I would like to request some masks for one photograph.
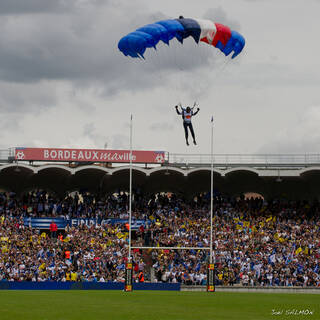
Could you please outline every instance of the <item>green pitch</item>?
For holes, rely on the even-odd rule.
[[[8,291],[0,290],[0,320],[19,319],[27,320],[46,319],[62,320],[76,319],[95,320],[93,319],[117,320],[124,319],[129,320],[133,319],[140,320],[180,320],[233,319],[237,320],[284,319],[311,319],[309,320],[320,319],[320,294],[283,294],[261,293],[239,293],[219,292],[213,293],[197,292],[136,291],[129,293],[117,291]]]

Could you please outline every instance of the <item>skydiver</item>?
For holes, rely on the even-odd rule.
[[[186,144],[189,146],[188,137],[188,127],[190,131],[192,136],[194,145],[196,145],[197,144],[195,138],[195,136],[191,120],[192,116],[194,116],[199,112],[200,108],[198,107],[196,112],[193,112],[193,109],[196,106],[196,104],[195,102],[193,108],[192,109],[188,106],[185,108],[184,109],[180,103],[179,104],[175,106],[176,111],[178,115],[182,115],[183,123],[183,125],[185,133]],[[178,108],[180,105],[181,111],[181,113]]]

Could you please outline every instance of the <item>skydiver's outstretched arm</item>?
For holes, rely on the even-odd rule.
[[[183,114],[179,111],[178,106],[177,104],[175,107],[175,108],[178,115],[179,115]],[[182,104],[178,105],[182,108],[181,105]]]
[[[192,116],[195,116],[200,110],[200,108],[198,107],[196,112],[192,114],[194,115]]]

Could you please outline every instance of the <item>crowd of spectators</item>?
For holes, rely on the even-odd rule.
[[[59,230],[54,238],[48,230],[33,229],[23,223],[23,217],[67,217],[104,219],[109,218],[128,218],[128,197],[126,193],[121,192],[102,199],[86,193],[74,193],[63,199],[59,199],[43,191],[31,192],[20,198],[14,194],[0,193],[0,239],[1,243],[0,270],[0,279],[10,281],[120,281],[124,281],[124,273],[128,252],[128,231],[125,224],[97,224],[92,226],[68,227],[64,230]],[[320,286],[320,202],[274,200],[268,202],[260,198],[256,199],[232,198],[215,195],[214,201],[213,234],[213,249],[216,272],[216,285],[270,286]],[[206,268],[209,261],[210,229],[210,200],[207,194],[199,195],[188,201],[174,194],[160,194],[147,196],[136,190],[133,199],[133,217],[145,220],[145,225],[132,232],[132,246],[167,247],[169,249],[136,249],[132,250],[136,280],[139,273],[144,272],[146,280],[162,282],[179,282],[189,285],[204,285],[206,281]],[[170,250],[170,247],[193,248],[199,249]]]
[[[114,226],[93,226],[89,227],[84,225],[76,228],[72,228],[62,233],[58,234],[57,238],[51,238],[49,233],[23,226],[23,220],[16,218],[13,219],[7,218],[1,222],[0,229],[1,238],[0,279],[11,281],[43,281],[47,280],[56,281],[97,281],[101,282],[112,281],[123,281],[124,277],[124,266],[127,249],[125,245],[126,239],[122,225]]]

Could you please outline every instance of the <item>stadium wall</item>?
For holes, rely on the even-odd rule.
[[[2,281],[0,284],[0,290],[124,290],[124,283],[119,282],[115,283],[84,282],[54,282],[50,281],[38,282],[29,282],[25,281],[17,282],[13,281],[13,282]],[[133,283],[133,290],[152,290],[175,291],[180,291],[181,284],[177,283]]]
[[[29,282],[25,281],[19,282],[12,282],[2,281],[0,284],[0,290],[124,290],[124,283],[118,282],[114,283],[72,282],[54,282],[50,281],[38,282]],[[259,293],[257,292],[272,293],[297,293],[320,294],[320,288],[314,287],[255,287],[233,286],[234,287],[226,286],[216,286],[216,292],[252,292]],[[206,291],[206,286],[190,286],[182,285],[179,283],[133,283],[133,290],[146,290],[169,291]]]
[[[277,287],[273,286],[267,287],[259,287],[237,286],[216,286],[216,292],[250,292],[279,293],[295,293],[320,294],[320,287]],[[191,286],[181,285],[181,291],[206,291],[206,286]]]

